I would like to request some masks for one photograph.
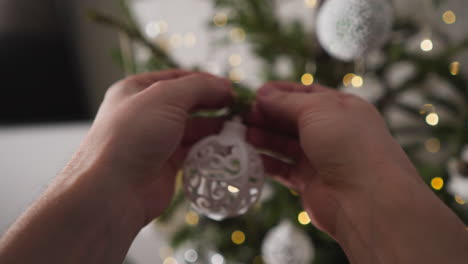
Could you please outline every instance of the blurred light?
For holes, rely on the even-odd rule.
[[[231,239],[234,244],[239,245],[244,243],[246,238],[244,232],[237,230],[238,231],[234,231],[231,236]]]
[[[455,13],[451,10],[447,10],[443,15],[442,18],[444,22],[444,23],[449,24],[454,24],[456,21],[456,17]]]
[[[186,223],[189,225],[193,226],[197,225],[199,221],[199,217],[197,213],[193,211],[190,211],[186,214],[185,219]]]
[[[306,73],[302,75],[301,80],[302,84],[305,85],[312,85],[314,82],[314,76],[310,73]]]
[[[237,188],[231,185],[228,186],[228,191],[232,193],[238,193],[240,190]]]
[[[157,23],[159,27],[160,31],[161,34],[166,33],[168,30],[168,26],[167,22],[166,22],[162,20],[160,21],[157,22]]]
[[[435,107],[431,104],[426,104],[421,107],[420,112],[421,115],[425,115],[430,113],[434,113],[435,111]]]
[[[241,56],[237,54],[234,54],[230,56],[228,60],[229,60],[230,65],[233,67],[239,66],[242,62],[242,60]]]
[[[460,64],[460,63],[456,61],[451,63],[449,69],[450,67],[450,73],[454,76],[458,75],[459,74]]]
[[[177,264],[177,260],[176,259],[172,257],[169,257],[164,259],[163,264]]]
[[[426,51],[424,52],[428,52],[432,50],[433,48],[433,44],[432,40],[428,39],[424,39],[421,43],[420,46],[421,50]]]
[[[208,72],[215,75],[219,75],[221,73],[221,69],[219,65],[215,63],[211,62],[209,62],[205,64],[203,68]]]
[[[359,88],[363,86],[364,82],[363,78],[362,77],[358,75],[354,75],[351,81],[352,86],[356,88]]]
[[[431,153],[435,153],[439,152],[441,147],[441,143],[439,139],[435,138],[429,138],[425,143],[426,150]]]
[[[443,179],[439,177],[436,177],[431,180],[431,185],[433,189],[437,190],[441,190],[443,188],[444,184],[444,183]]]
[[[299,195],[295,190],[291,189],[290,190],[291,194],[295,196],[299,196]]]
[[[346,74],[343,78],[343,83],[346,87],[347,86],[351,85],[352,80],[355,76],[355,74],[351,73]]]
[[[304,0],[304,2],[306,6],[306,7],[311,8],[312,8],[316,7],[317,3],[317,0]]]
[[[145,30],[146,35],[150,38],[156,38],[161,32],[160,26],[159,23],[153,22],[151,22],[146,25]]]
[[[168,51],[170,47],[170,44],[168,39],[166,38],[157,38],[156,41],[155,41],[158,46],[165,51]]]
[[[196,45],[197,41],[196,37],[194,33],[190,32],[190,33],[185,34],[184,39],[184,43],[186,47],[192,47]]]
[[[169,247],[165,246],[159,249],[159,255],[161,259],[164,259],[169,257],[173,255],[173,249]]]
[[[237,42],[241,42],[245,40],[246,36],[246,35],[245,31],[241,28],[235,28],[230,31],[230,37],[232,41]]]
[[[223,12],[219,12],[214,16],[213,21],[214,24],[219,27],[222,27],[226,25],[228,20],[228,16],[224,13]]]
[[[439,117],[437,113],[431,113],[426,116],[426,123],[432,126],[436,126],[439,122]]]
[[[458,195],[456,195],[455,198],[455,200],[458,204],[463,205],[467,202],[465,201]]]
[[[243,79],[244,81],[244,73],[241,69],[235,68],[229,72],[229,77],[231,80],[232,81],[237,83],[242,81]]]
[[[187,250],[184,254],[184,257],[187,262],[191,262],[192,263],[197,261],[198,257],[198,253],[193,249],[191,249]]]
[[[298,216],[298,220],[300,224],[305,225],[309,224],[311,222],[310,218],[307,213],[308,212],[303,211],[301,212],[300,212]]]
[[[215,254],[211,257],[211,263],[214,264],[223,264],[224,262],[224,257],[221,255],[217,253]]]
[[[262,257],[261,256],[258,256],[254,257],[254,258],[252,263],[255,264],[263,264],[264,262]]]
[[[170,38],[169,43],[170,41],[170,46],[174,48],[175,48],[179,47],[182,43],[183,39],[182,35],[178,34],[173,34]]]

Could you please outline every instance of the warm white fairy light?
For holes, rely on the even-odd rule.
[[[442,19],[446,25],[447,24],[450,25],[455,23],[457,18],[456,17],[455,13],[451,10],[448,10],[443,13]]]
[[[228,60],[230,65],[233,67],[239,66],[242,62],[242,58],[241,56],[237,54],[234,54],[230,56]]]
[[[432,50],[433,48],[433,44],[432,40],[428,39],[424,39],[421,43],[420,46],[421,50],[425,52],[428,52]]]
[[[360,76],[358,75],[354,75],[352,79],[351,80],[351,84],[353,87],[358,88],[362,87],[364,83],[364,79]]]
[[[233,28],[230,32],[230,37],[232,41],[237,42],[242,42],[244,41],[246,37],[246,34],[245,31],[241,28],[236,27],[238,28]]]
[[[455,76],[459,74],[460,67],[460,63],[457,61],[450,63],[449,69],[451,74],[451,75]]]
[[[167,257],[169,258],[165,258],[163,262],[163,264],[176,264],[178,263],[176,259],[172,257]]]
[[[427,124],[431,125],[432,126],[436,126],[439,122],[439,117],[437,113],[431,113],[427,115],[425,119]]]
[[[238,193],[240,190],[238,188],[231,185],[228,186],[228,191],[232,193]]]
[[[223,12],[218,12],[213,18],[213,22],[216,26],[221,27],[225,26],[227,24],[228,18],[227,14],[226,14]]]
[[[307,8],[315,8],[317,5],[317,1],[319,0],[304,0],[304,2]]]
[[[309,224],[311,221],[309,215],[308,216],[307,212],[303,211],[298,214],[298,220],[300,224],[305,225]]]
[[[234,68],[229,72],[229,76],[230,80],[237,83],[243,81],[245,77],[245,75],[243,71],[240,69],[238,68]]]
[[[314,82],[314,76],[310,73],[304,73],[301,78],[301,83],[304,85],[309,86],[307,85],[312,85]]]

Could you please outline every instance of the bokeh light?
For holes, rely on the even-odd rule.
[[[431,113],[427,115],[425,119],[427,124],[431,125],[432,126],[436,126],[439,122],[439,117],[437,113]]]
[[[231,239],[234,244],[239,245],[244,243],[246,238],[244,232],[237,230],[231,234]]]
[[[314,82],[314,76],[310,73],[304,73],[301,78],[301,81],[303,85],[312,85]]]
[[[315,8],[317,5],[317,0],[304,0],[304,2],[307,8]]]
[[[186,214],[185,219],[185,221],[188,225],[193,226],[197,225],[199,221],[199,216],[196,212],[192,211],[190,211]]]
[[[425,147],[427,151],[431,153],[435,153],[439,152],[441,147],[441,143],[439,139],[437,138],[431,138],[425,141]]]
[[[303,211],[298,214],[298,220],[300,224],[305,225],[309,224],[311,222],[310,218],[307,213],[308,212]]]
[[[364,79],[360,76],[358,75],[354,75],[352,79],[351,80],[351,85],[356,88],[360,88],[362,87],[364,83]]]
[[[232,54],[229,58],[228,60],[230,65],[233,67],[239,66],[242,62],[242,59],[240,55],[236,54]]]
[[[433,48],[433,44],[432,40],[428,39],[424,39],[421,43],[420,46],[421,50],[425,52],[428,52],[432,50]]]
[[[233,28],[230,32],[230,37],[232,41],[237,42],[243,42],[245,40],[246,36],[246,35],[245,31],[241,28]]]
[[[228,18],[227,14],[223,12],[218,12],[213,18],[213,22],[216,26],[221,27],[225,26],[227,24]]]
[[[351,85],[352,80],[355,76],[355,74],[353,73],[350,73],[346,74],[343,78],[343,83],[346,87],[350,85]]]
[[[443,188],[444,184],[444,180],[440,177],[436,177],[431,180],[431,185],[433,189],[437,190],[441,190]]]
[[[455,198],[455,200],[458,204],[463,205],[467,202],[460,197],[462,196],[456,195]]]
[[[443,13],[442,18],[444,22],[445,23],[451,25],[449,24],[454,24],[456,21],[456,16],[455,14],[452,10],[448,10]]]
[[[451,75],[455,76],[459,74],[460,67],[460,63],[457,61],[453,62],[452,62],[449,67]]]
[[[176,264],[178,263],[176,259],[172,257],[168,257],[164,259],[163,264]]]

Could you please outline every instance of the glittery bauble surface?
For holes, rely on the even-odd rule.
[[[393,11],[390,3],[386,0],[328,0],[324,4],[319,12],[317,20],[317,30],[318,38],[323,48],[331,55],[339,59],[346,61],[350,61],[363,55],[371,50],[381,47],[389,37],[393,21]]]
[[[262,245],[262,254],[266,264],[310,264],[315,254],[315,250],[311,241],[304,231],[301,230],[296,227],[290,222],[285,220],[267,233]]]
[[[184,188],[186,195],[190,200],[194,208],[203,215],[215,220],[219,220],[244,214],[259,199],[264,180],[263,171],[263,165],[259,156],[253,148],[245,142],[245,127],[238,121],[231,121],[225,123],[224,129],[219,135],[206,138],[197,143],[191,150],[186,160],[184,167]]]

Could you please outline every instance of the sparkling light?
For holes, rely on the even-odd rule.
[[[215,254],[211,257],[211,263],[214,264],[223,264],[224,262],[224,257],[221,255],[217,253]]]
[[[238,231],[234,231],[231,236],[231,239],[234,244],[239,245],[244,243],[246,238],[244,232],[237,230]]]
[[[189,262],[193,263],[197,261],[198,257],[198,253],[193,249],[191,249],[187,250],[184,254],[184,257],[187,262]]]
[[[239,66],[242,62],[242,60],[241,56],[237,54],[234,54],[230,56],[228,60],[229,60],[230,65],[233,67]]]
[[[428,39],[424,39],[421,43],[420,46],[421,50],[425,52],[428,52],[432,50],[433,48],[433,44],[432,40]]]
[[[304,0],[304,2],[306,6],[306,7],[311,8],[313,8],[317,6],[317,0]]]
[[[189,225],[193,226],[197,225],[199,221],[199,217],[197,213],[193,211],[190,211],[186,214],[185,219],[186,223]]]
[[[231,81],[238,83],[244,80],[244,76],[245,76],[243,71],[242,70],[237,68],[233,68],[229,73],[229,77]]]
[[[355,74],[351,73],[346,74],[343,78],[343,83],[346,87],[350,85],[351,85],[352,80],[355,76]]]
[[[455,13],[451,10],[447,10],[443,15],[442,18],[444,22],[444,23],[449,24],[454,24],[456,21],[456,17]]]
[[[245,31],[241,28],[235,28],[230,31],[230,37],[232,41],[237,42],[243,42],[245,40],[246,36],[246,35]]]
[[[169,258],[165,258],[163,262],[163,264],[176,264],[178,263],[176,259],[172,257],[167,257]]]
[[[358,88],[362,87],[364,83],[364,79],[360,76],[358,75],[354,75],[351,81],[351,85],[356,88]]]
[[[433,189],[437,190],[441,190],[443,188],[444,184],[444,183],[443,179],[439,177],[436,177],[431,180],[431,185]]]
[[[455,198],[455,200],[458,204],[463,205],[467,202],[465,201],[458,195],[456,195]]]
[[[437,113],[431,113],[426,116],[426,123],[432,126],[436,126],[439,122],[439,117]]]
[[[185,34],[184,39],[184,45],[187,47],[192,47],[196,45],[197,41],[197,39],[194,33],[192,32],[188,32],[190,33]]]
[[[300,224],[305,225],[309,224],[311,222],[310,218],[307,213],[308,212],[303,211],[298,214],[298,220]]]
[[[441,147],[441,143],[439,139],[435,138],[429,138],[425,143],[426,150],[431,153],[435,153],[439,152]]]
[[[213,19],[213,22],[216,26],[221,27],[225,26],[227,24],[228,18],[227,14],[223,13],[224,12],[220,12],[216,14]]]
[[[231,185],[228,186],[228,191],[232,193],[238,193],[240,190],[237,188]]]
[[[455,76],[459,74],[460,64],[458,61],[454,61],[456,62],[452,62],[449,67],[451,75]]]
[[[301,78],[301,81],[303,85],[312,85],[314,81],[314,76],[310,73],[304,73]]]

